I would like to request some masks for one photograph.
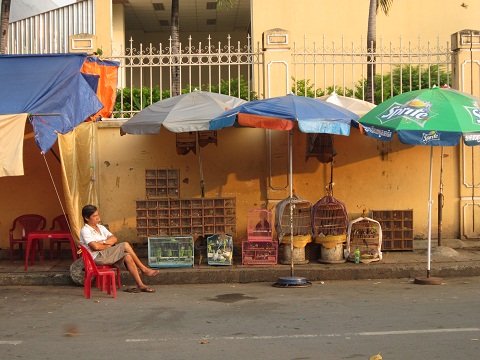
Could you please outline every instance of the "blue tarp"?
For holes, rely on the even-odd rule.
[[[104,107],[80,71],[87,54],[43,54],[41,55],[0,55],[0,114],[8,114],[29,113],[34,129],[36,143],[44,153],[50,149],[57,139],[57,133],[65,134]]]

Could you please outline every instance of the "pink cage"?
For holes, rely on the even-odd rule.
[[[273,241],[272,220],[272,214],[269,210],[263,209],[255,209],[248,212],[247,219],[247,241]]]

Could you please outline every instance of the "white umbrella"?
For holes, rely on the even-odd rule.
[[[221,114],[226,110],[233,108],[246,102],[245,100],[235,97],[217,93],[194,90],[193,92],[180,95],[159,101],[145,108],[135,115],[121,126],[121,130],[128,134],[146,135],[149,134],[158,134],[163,126],[170,131],[175,133],[205,131],[209,130],[209,121]],[[201,185],[202,197],[204,196],[204,188],[201,147],[199,153]]]
[[[343,96],[333,92],[331,94],[319,97],[319,99],[329,102],[342,107],[356,114],[360,117],[364,115],[376,106],[375,104],[369,102],[354,98]]]
[[[335,91],[330,94],[326,95],[316,98],[330,103],[340,106],[352,112],[360,117],[364,116],[367,113],[371,110],[377,106],[373,103],[358,99],[339,95]],[[332,195],[333,197],[333,159],[331,162],[331,178],[329,186]],[[358,124],[355,119],[353,122],[357,128]]]
[[[246,102],[245,100],[236,97],[215,93],[196,90],[192,92],[161,100],[145,108],[135,115],[121,126],[121,129],[128,134],[159,134],[162,125],[170,131],[176,133],[209,130],[209,121],[222,113],[226,110],[233,108]]]

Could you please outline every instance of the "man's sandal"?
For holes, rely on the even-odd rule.
[[[128,288],[124,289],[124,292],[133,293],[140,293],[142,290],[138,287],[131,287],[133,288]]]

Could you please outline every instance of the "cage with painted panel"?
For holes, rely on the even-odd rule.
[[[148,237],[148,263],[149,267],[156,268],[192,267],[194,263],[194,240],[192,236],[168,236],[166,237]]]
[[[225,234],[215,234],[207,237],[207,249],[208,265],[232,265],[233,253],[233,239],[231,235]]]
[[[242,241],[242,265],[276,265],[278,261],[278,243],[275,239],[271,241]]]
[[[346,260],[354,262],[355,260],[355,250],[358,248],[360,252],[360,257],[359,261],[363,263],[367,263],[380,260],[382,259],[382,229],[380,223],[373,219],[366,217],[360,217],[349,222],[347,233],[346,256]]]

